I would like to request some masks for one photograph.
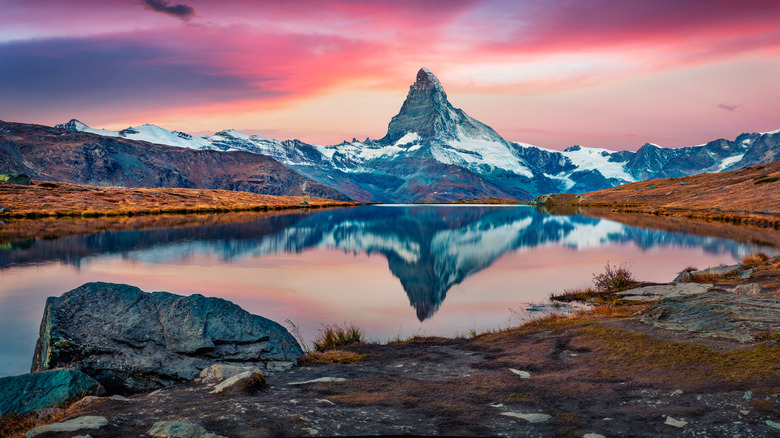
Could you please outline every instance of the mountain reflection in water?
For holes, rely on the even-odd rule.
[[[379,253],[387,258],[391,272],[399,279],[420,321],[430,318],[442,303],[451,287],[489,266],[504,253],[547,245],[562,245],[576,249],[597,247],[611,244],[632,242],[644,250],[659,246],[695,247],[714,254],[731,253],[736,259],[762,248],[726,239],[624,226],[616,222],[577,215],[561,216],[544,214],[526,206],[417,206],[368,206],[276,215],[244,223],[133,231],[114,231],[49,240],[39,240],[17,243],[10,250],[0,251],[0,268],[57,261],[77,266],[101,255],[120,254],[125,258],[150,263],[163,263],[170,260],[186,258],[197,253],[215,254],[226,261],[282,253],[298,253],[311,249],[340,249],[346,252],[371,254]]]

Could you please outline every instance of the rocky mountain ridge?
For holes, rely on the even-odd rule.
[[[226,153],[213,150],[197,150],[153,144],[141,141],[109,137],[86,132],[77,132],[37,125],[0,122],[0,173],[23,173],[35,179],[101,186],[147,187],[172,187],[235,190],[281,196],[297,196],[304,195],[340,200],[349,200],[343,193],[306,178],[266,156],[241,151]]]
[[[329,146],[308,144],[299,140],[275,140],[231,130],[220,131],[212,136],[198,137],[149,125],[128,128],[121,131],[108,131],[90,128],[76,119],[56,127],[65,129],[196,149],[210,149],[224,151],[245,151],[269,156],[311,179],[340,191],[359,201],[392,202],[449,201],[465,198],[501,197],[527,200],[540,194],[555,192],[580,193],[608,188],[633,181],[724,171],[772,161],[780,157],[780,132],[742,134],[734,140],[718,139],[703,145],[683,148],[666,148],[647,143],[635,152],[573,146],[563,151],[555,151],[528,144],[508,141],[487,125],[470,117],[462,110],[452,106],[440,81],[427,68],[421,68],[399,112],[389,123],[387,134],[380,140],[351,141]]]

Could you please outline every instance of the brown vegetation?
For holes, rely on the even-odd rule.
[[[559,199],[558,203],[595,207],[610,207],[614,212],[651,214],[659,216],[676,216],[726,222],[756,224],[780,227],[780,185],[780,161],[721,173],[708,173],[691,176],[644,181],[626,184],[617,187],[583,194],[581,199]]]
[[[51,183],[35,181],[33,185],[27,186],[0,182],[0,208],[6,208],[11,211],[0,212],[0,217],[14,218],[67,217],[79,217],[88,218],[106,216],[122,216],[197,213],[213,213],[247,211],[264,211],[289,208],[316,208],[332,206],[358,205],[354,203],[299,196],[275,196],[235,191],[202,189],[101,187],[60,183]]]

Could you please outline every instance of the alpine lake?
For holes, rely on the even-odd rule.
[[[736,263],[742,256],[759,251],[776,254],[773,239],[760,239],[761,233],[778,234],[773,230],[744,233],[746,227],[723,225],[680,226],[676,221],[660,227],[656,221],[640,217],[628,225],[579,211],[556,213],[529,206],[505,205],[378,205],[345,208],[262,213],[209,225],[190,222],[176,227],[117,230],[83,235],[12,240],[0,245],[0,376],[28,373],[46,298],[62,294],[85,283],[97,281],[132,284],[146,291],[166,291],[183,295],[199,294],[227,299],[250,312],[269,318],[290,328],[293,323],[306,342],[312,342],[324,324],[354,323],[371,340],[381,342],[414,336],[456,336],[516,325],[545,311],[559,311],[548,300],[550,294],[591,285],[594,273],[602,273],[606,264],[627,266],[639,281],[670,282],[685,266],[705,267]]]

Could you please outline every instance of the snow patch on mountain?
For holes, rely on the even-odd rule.
[[[624,166],[627,162],[609,162],[610,157],[615,151],[599,148],[588,148],[581,147],[577,148],[570,148],[562,152],[564,156],[570,159],[573,164],[577,166],[576,171],[593,170],[597,170],[606,178],[617,178],[626,182],[635,182],[635,180],[630,174],[626,172]]]
[[[738,162],[743,158],[745,154],[739,154],[741,155],[737,155],[723,159],[723,160],[719,165],[716,171],[717,172],[723,171],[725,169],[733,164]]]

